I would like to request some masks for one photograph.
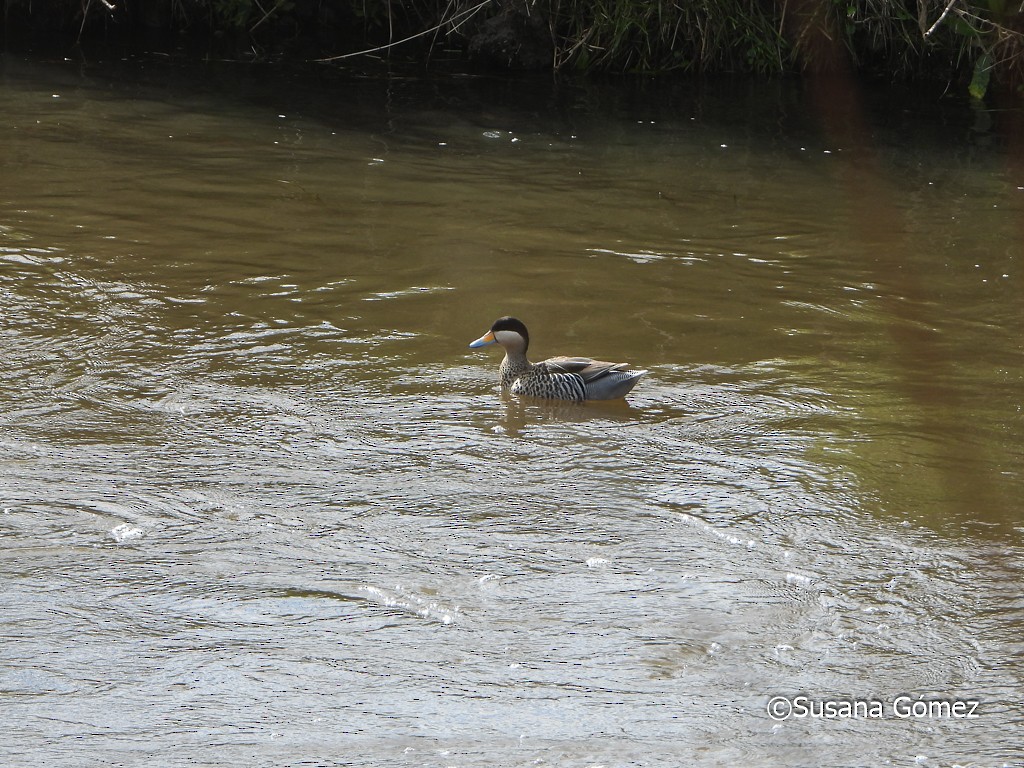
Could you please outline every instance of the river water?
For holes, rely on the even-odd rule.
[[[440,74],[265,70],[228,64],[181,68],[150,59],[94,66],[6,57],[0,65],[0,607],[0,763],[54,766],[1024,766],[1024,413],[1024,163],[1014,139],[955,99],[791,84],[565,82]],[[497,350],[466,347],[504,313],[529,324],[533,358],[572,353],[633,362],[651,371],[625,403],[561,405],[515,400],[497,391]],[[914,701],[979,702],[958,714]]]

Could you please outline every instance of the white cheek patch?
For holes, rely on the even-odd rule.
[[[495,338],[499,344],[505,345],[522,346],[523,342],[523,339],[521,335],[513,331],[504,330],[495,331],[494,333]]]

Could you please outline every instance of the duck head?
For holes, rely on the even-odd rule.
[[[492,325],[488,332],[468,345],[473,348],[481,347],[496,343],[507,349],[525,353],[529,343],[529,336],[526,326],[519,320],[513,317],[506,316],[499,319]]]

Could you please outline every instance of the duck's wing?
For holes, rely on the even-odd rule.
[[[647,371],[637,371],[626,363],[615,363],[595,360],[583,357],[553,357],[543,362],[551,373],[572,373],[580,375],[586,384],[615,373],[637,373],[641,375]]]
[[[595,400],[617,399],[626,395],[648,371],[636,369],[625,363],[615,363],[580,357],[554,357],[543,362],[549,372],[556,375],[568,375],[576,377],[582,381],[586,399]]]

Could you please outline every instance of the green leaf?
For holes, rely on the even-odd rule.
[[[992,63],[992,57],[987,53],[983,53],[978,59],[975,65],[971,82],[968,88],[970,94],[974,99],[982,100],[986,94],[990,78]]]
[[[961,18],[956,18],[951,21],[952,27],[956,33],[966,37],[976,38],[980,38],[981,32]]]

